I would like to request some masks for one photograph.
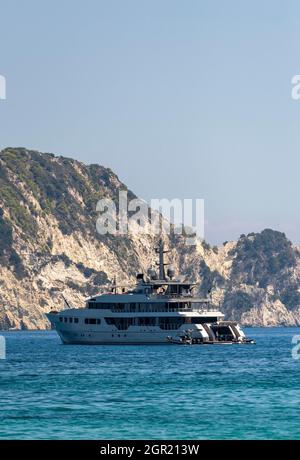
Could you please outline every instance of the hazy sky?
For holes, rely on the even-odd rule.
[[[147,200],[154,198],[205,198],[206,239],[213,243],[235,238],[244,233],[270,227],[284,231],[295,242],[300,242],[300,214],[299,210],[300,182],[300,101],[291,99],[291,77],[300,73],[300,1],[246,1],[138,0],[32,1],[0,0],[0,73],[7,78],[7,101],[0,101],[0,147],[23,146],[79,159],[88,163],[95,162],[111,167],[136,194]]]

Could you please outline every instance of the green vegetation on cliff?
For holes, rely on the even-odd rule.
[[[1,196],[0,201],[9,211],[12,222],[18,226],[27,236],[35,236],[37,229],[33,218],[44,213],[53,215],[59,223],[59,227],[64,234],[70,234],[75,230],[79,230],[84,233],[90,231],[94,232],[96,216],[96,202],[105,196],[115,199],[118,191],[118,184],[125,189],[124,185],[120,183],[116,175],[110,170],[98,165],[87,166],[75,160],[27,150],[22,148],[17,149],[7,148],[0,153],[1,166],[0,183]],[[22,193],[24,188],[38,202],[41,210],[36,208],[29,197]]]
[[[274,277],[279,274],[282,276],[282,272],[294,267],[296,263],[296,255],[291,243],[283,233],[269,229],[265,229],[260,233],[251,233],[246,236],[241,237],[231,254],[234,257],[232,269],[232,281],[237,280],[244,283],[252,285],[258,285],[264,289]]]

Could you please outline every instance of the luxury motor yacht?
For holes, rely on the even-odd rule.
[[[246,338],[244,333],[238,324],[232,321],[224,321],[224,314],[212,305],[211,298],[202,298],[197,295],[197,284],[176,279],[173,268],[165,269],[164,255],[166,252],[162,240],[156,250],[159,256],[158,272],[154,269],[149,269],[147,275],[141,273],[137,275],[135,286],[131,289],[113,284],[109,286],[102,287],[106,292],[88,299],[84,308],[72,308],[69,304],[67,309],[60,311],[51,311],[46,315],[52,326],[56,330],[64,344],[184,344],[188,343],[197,344],[254,343]]]

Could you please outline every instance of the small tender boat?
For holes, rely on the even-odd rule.
[[[181,334],[179,334],[175,336],[167,336],[166,339],[169,343],[177,344],[182,345],[191,345],[193,344],[193,340],[191,336],[189,331],[185,331]]]

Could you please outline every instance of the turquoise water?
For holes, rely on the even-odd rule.
[[[273,439],[300,438],[300,360],[291,359],[291,339],[294,334],[300,334],[300,328],[284,328],[264,329],[254,328],[247,331],[248,335],[257,340],[257,345],[207,346],[180,347],[175,345],[159,346],[66,346],[61,344],[55,332],[14,332],[4,333],[7,341],[7,360],[0,360],[0,439],[7,439],[226,439]]]

